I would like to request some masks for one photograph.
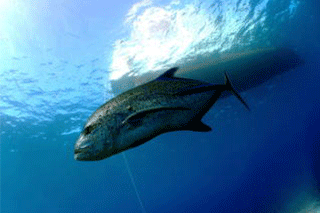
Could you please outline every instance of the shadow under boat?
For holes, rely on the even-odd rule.
[[[199,56],[187,62],[182,61],[172,66],[178,66],[179,68],[176,74],[177,77],[189,78],[206,81],[215,84],[224,84],[224,72],[228,73],[235,88],[239,91],[243,91],[257,86],[275,76],[295,68],[303,64],[304,62],[302,58],[291,49],[287,48],[264,48],[266,49],[261,49],[237,53],[226,53],[217,57],[209,56]],[[151,72],[138,76],[126,75],[117,80],[111,81],[112,93],[118,94],[137,86],[152,80],[156,78],[168,69],[164,70]]]

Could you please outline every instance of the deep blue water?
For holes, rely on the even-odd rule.
[[[101,1],[38,1],[5,1],[0,2],[0,13],[3,17],[0,21],[0,52],[1,186],[1,213],[26,212],[227,212],[320,212],[320,144],[320,6],[316,0],[299,1],[295,0],[273,1],[208,1],[201,4],[197,1],[183,1],[170,6],[170,1],[145,2],[138,12],[134,11],[136,1],[119,1],[112,3]],[[73,146],[88,116],[97,108],[112,96],[110,89],[110,79],[116,80],[117,74],[133,69],[138,76],[160,66],[168,66],[193,54],[217,54],[233,50],[241,51],[269,46],[290,46],[306,61],[304,65],[275,77],[256,87],[241,93],[251,107],[250,113],[232,96],[219,100],[202,120],[214,129],[210,133],[180,132],[164,134],[143,145],[125,152],[125,157],[121,154],[96,162],[78,162],[73,159]],[[155,30],[144,33],[144,28],[150,27],[149,19],[154,22],[161,19]]]

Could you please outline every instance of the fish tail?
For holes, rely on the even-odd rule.
[[[246,108],[250,111],[250,109],[246,102],[244,100],[240,95],[233,87],[231,82],[227,73],[225,73],[225,85],[227,89],[228,90],[232,92],[233,94],[234,95],[244,104]]]

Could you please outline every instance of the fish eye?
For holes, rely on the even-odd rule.
[[[84,130],[83,133],[86,135],[91,133],[92,131],[93,129],[94,131],[95,126],[93,125],[89,125],[91,126],[87,126]]]

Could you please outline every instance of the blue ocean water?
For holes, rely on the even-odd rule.
[[[1,195],[1,212],[208,212],[320,212],[319,189],[320,169],[320,83],[320,16],[319,3],[315,0],[300,1],[296,0],[210,1],[103,1],[99,0],[85,1],[60,0],[56,1],[4,0],[0,2],[0,83]],[[262,84],[241,93],[251,108],[250,113],[232,96],[219,100],[202,120],[214,129],[210,133],[180,132],[164,134],[143,145],[107,159],[95,162],[78,162],[73,159],[73,146],[88,116],[113,95],[110,81],[116,81],[124,75],[139,76],[200,55],[215,56],[230,51],[243,51],[274,46],[285,46],[293,49],[304,59],[305,64],[275,77]]]

